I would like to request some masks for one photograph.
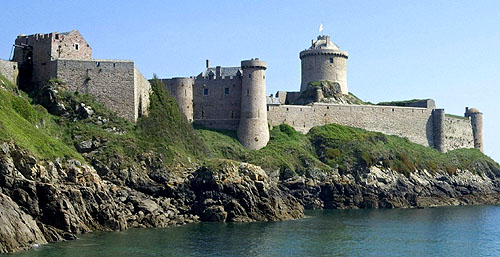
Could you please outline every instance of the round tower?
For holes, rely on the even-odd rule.
[[[478,109],[474,108],[470,108],[466,107],[465,117],[469,117],[471,118],[471,122],[473,133],[474,144],[474,148],[478,149],[482,152],[484,152],[483,139],[483,123],[482,119],[483,113],[481,113]]]
[[[433,112],[433,132],[434,148],[441,152],[446,152],[447,150],[445,144],[444,126],[445,118],[445,110],[443,109],[434,109]]]
[[[301,86],[301,92],[307,90],[309,82],[322,81],[326,80],[339,83],[342,94],[348,94],[347,81],[347,65],[348,53],[344,51],[341,51],[337,45],[330,41],[330,36],[326,35],[319,35],[316,41],[312,40],[312,44],[310,48],[300,52],[301,66],[302,77]]]
[[[180,78],[173,78],[166,80],[166,87],[169,92],[177,101],[180,111],[185,114],[186,117],[189,123],[193,121],[193,91],[194,79],[192,78],[178,77]]]
[[[243,72],[242,76],[241,111],[239,127],[237,131],[238,137],[243,146],[250,149],[257,150],[266,146],[269,140],[269,131],[267,119],[266,87],[265,78],[266,62],[260,60],[256,58],[256,59],[241,61],[241,67]]]

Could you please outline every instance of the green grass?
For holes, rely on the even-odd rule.
[[[446,117],[454,118],[459,119],[467,120],[470,118],[466,117],[452,114],[445,114]]]
[[[115,115],[88,95],[60,92],[59,99],[67,108],[69,114],[61,116],[50,115],[42,106],[34,104],[33,100],[7,81],[4,77],[0,76],[0,123],[0,141],[12,141],[43,159],[65,158],[86,159],[89,163],[102,162],[107,164],[112,159],[119,159],[117,170],[128,167],[141,165],[142,155],[149,153],[159,156],[161,166],[175,166],[189,158],[198,163],[214,158],[248,162],[262,167],[269,172],[279,171],[282,178],[318,169],[327,172],[337,169],[342,173],[351,173],[371,165],[381,165],[391,168],[408,176],[417,169],[425,169],[431,172],[446,172],[453,175],[458,169],[466,169],[473,172],[496,176],[500,176],[500,167],[496,162],[475,149],[459,149],[443,154],[434,149],[413,143],[406,139],[360,129],[333,124],[312,128],[307,135],[299,133],[285,123],[270,130],[270,140],[267,146],[259,150],[248,150],[241,145],[234,131],[220,131],[199,127],[194,129],[179,110],[174,98],[166,91],[158,80],[153,81],[149,116],[141,117],[136,125]],[[99,141],[102,145],[91,155],[76,153],[75,145],[85,140]],[[89,118],[76,120],[75,107],[81,103],[90,106],[96,112]]]
[[[296,131],[291,127],[285,124],[273,128],[270,132],[270,140],[267,146],[259,150],[249,150],[243,147],[238,140],[235,131],[228,131],[214,130],[198,127],[197,130],[214,158],[230,159],[247,162],[260,166],[268,171],[274,171],[279,170],[282,172],[288,172],[302,174],[307,171],[309,167],[319,167],[325,171],[331,170],[330,168],[319,161],[315,154],[312,146],[309,140],[303,135]]]
[[[283,124],[271,129],[271,138],[267,146],[257,151],[247,150],[238,142],[235,133],[230,131],[217,131],[198,128],[199,133],[214,157],[219,158],[243,161],[261,166],[268,171],[273,171],[278,169],[282,172],[289,172],[301,174],[313,168],[329,171],[336,168],[343,174],[355,172],[363,168],[375,165],[381,165],[395,170],[407,176],[417,169],[426,169],[432,173],[443,172],[454,174],[458,169],[467,170],[478,173],[487,172],[500,177],[500,166],[494,161],[476,149],[462,149],[451,151],[445,154],[432,148],[413,143],[407,139],[335,124],[312,128],[306,136],[297,132],[290,126]]]
[[[52,159],[60,157],[82,160],[86,159],[90,163],[99,162],[108,163],[112,159],[119,159],[119,169],[140,165],[139,160],[144,153],[153,153],[161,158],[161,165],[173,166],[190,158],[203,160],[209,154],[203,142],[178,108],[174,98],[168,94],[159,81],[154,80],[149,111],[150,115],[141,117],[136,124],[119,117],[99,103],[91,96],[87,94],[63,92],[63,85],[56,79],[50,80],[50,86],[60,89],[57,97],[59,102],[64,104],[67,110],[67,114],[60,116],[49,114],[45,108],[35,103],[37,92],[30,92],[31,98],[25,93],[19,90],[3,77],[0,77],[0,85],[4,88],[0,90],[0,141],[12,141],[43,159]],[[82,155],[77,152],[75,146],[85,140],[99,141],[101,146],[92,156]],[[95,111],[91,118],[79,119],[74,111],[81,102]]]
[[[24,95],[18,95],[15,91],[16,87],[2,76],[0,76],[0,83],[7,86],[7,90],[0,89],[0,140],[5,141],[13,141],[19,146],[28,150],[40,158],[45,159],[54,159],[59,157],[83,160],[83,158],[71,147],[67,145],[59,138],[60,134],[58,131],[57,117],[51,115],[42,107],[38,105],[31,105],[29,98]]]
[[[395,101],[385,102],[381,102],[377,103],[377,105],[388,106],[401,106],[403,107],[408,105],[409,104],[422,101],[431,100],[429,99],[410,99],[412,100]]]
[[[152,84],[153,89],[150,98],[151,103],[148,116],[143,116],[134,124],[127,120],[119,117],[109,111],[92,97],[88,95],[65,93],[61,94],[63,101],[73,108],[79,103],[83,103],[91,107],[96,112],[92,117],[84,120],[67,120],[63,123],[68,145],[74,145],[85,140],[95,140],[103,142],[96,155],[91,158],[95,160],[106,163],[111,159],[119,158],[120,168],[124,168],[137,165],[141,155],[145,153],[153,153],[161,157],[163,165],[172,166],[185,161],[189,158],[202,159],[208,154],[204,144],[178,108],[174,98],[165,90],[159,81],[155,80]],[[102,124],[97,117],[105,118],[107,122]]]

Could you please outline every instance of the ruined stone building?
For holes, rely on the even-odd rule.
[[[269,138],[268,125],[275,126],[285,123],[293,127],[299,132],[306,133],[313,127],[333,123],[404,137],[415,143],[435,148],[443,152],[459,148],[477,148],[483,151],[482,134],[482,113],[474,108],[467,108],[464,117],[445,115],[444,109],[437,109],[433,100],[416,101],[396,106],[388,106],[361,104],[341,104],[324,101],[321,89],[312,87],[311,82],[327,81],[337,85],[336,92],[340,95],[348,95],[347,78],[347,64],[348,54],[331,41],[328,35],[319,35],[317,40],[313,40],[310,47],[300,52],[302,75],[300,91],[294,92],[279,91],[275,97],[265,95],[265,75],[266,63],[257,59],[243,61],[239,67],[210,67],[207,59],[206,70],[194,77],[182,78],[160,79],[164,85],[177,100],[180,108],[190,122],[215,129],[237,130],[239,139],[245,147],[256,150],[265,146]],[[315,94],[314,101],[304,104],[297,104],[300,98],[311,91]]]
[[[45,85],[51,78],[56,78],[65,83],[65,89],[72,92],[78,92],[90,94],[105,106],[115,112],[120,116],[135,122],[139,116],[147,112],[149,103],[150,83],[140,74],[133,61],[119,60],[102,60],[92,59],[92,48],[77,30],[68,32],[62,33],[57,32],[46,34],[20,35],[16,38],[13,62],[19,65],[19,86],[24,89],[28,87]]]

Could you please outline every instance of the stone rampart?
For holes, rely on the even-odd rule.
[[[135,104],[136,108],[134,108],[135,112],[135,120],[143,115],[148,115],[148,110],[150,102],[151,85],[149,81],[143,76],[134,64],[134,85]]]
[[[285,123],[293,127],[299,132],[306,133],[313,127],[334,123],[347,126],[350,126],[397,136],[406,137],[411,141],[422,145],[434,147],[433,130],[432,109],[418,108],[377,106],[347,105],[324,104],[316,103],[309,106],[288,105],[276,106],[268,106],[268,120],[270,125],[274,126]]]
[[[14,84],[16,85],[18,80],[19,73],[18,64],[17,62],[2,60],[0,60],[0,74],[1,74]]]
[[[149,101],[149,90],[150,86],[148,81],[144,79],[137,70],[133,61],[103,60],[80,60],[58,59],[52,62],[52,77],[56,77],[66,83],[66,90],[74,92],[76,91],[94,96],[98,101],[111,110],[115,112],[120,116],[135,122],[142,111],[147,110]]]
[[[460,148],[474,148],[474,142],[473,131],[470,118],[462,118],[447,116],[445,116],[444,123],[444,146],[444,151],[447,151]]]

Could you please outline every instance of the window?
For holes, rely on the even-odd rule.
[[[227,95],[229,94],[229,88],[225,88],[224,90],[224,94]]]
[[[265,75],[263,75],[263,79],[265,79]]]
[[[251,74],[249,74],[249,78],[251,78]]]
[[[79,44],[75,43],[74,46],[75,50],[79,50]]]
[[[330,63],[333,63],[334,61],[334,59],[332,58],[330,58]]]
[[[247,95],[249,95],[249,89],[247,89]]]
[[[208,88],[204,88],[203,94],[206,96],[209,95],[209,91]]]
[[[58,40],[59,38],[59,34],[55,34],[55,39]]]
[[[96,62],[96,67],[99,67],[100,66],[100,62]]]

